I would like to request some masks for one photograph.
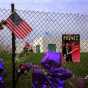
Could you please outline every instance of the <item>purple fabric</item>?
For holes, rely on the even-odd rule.
[[[58,64],[62,63],[61,62],[61,53],[53,52],[50,51],[46,52],[43,56],[42,61],[41,59],[41,63],[45,63],[47,61],[53,61],[57,63]]]

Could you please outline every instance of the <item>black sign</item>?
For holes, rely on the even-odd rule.
[[[64,34],[63,36],[62,34],[62,40],[65,41],[80,41],[80,35],[78,34],[70,34],[72,35],[68,34]]]

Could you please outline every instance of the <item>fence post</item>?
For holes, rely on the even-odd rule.
[[[15,38],[16,40],[14,33],[12,31],[12,70],[13,68],[12,73],[12,88],[16,88],[15,79],[15,55],[16,57],[15,50],[16,50],[15,43]],[[11,13],[14,14],[14,4],[11,4]],[[13,14],[13,19],[15,19],[14,16]]]

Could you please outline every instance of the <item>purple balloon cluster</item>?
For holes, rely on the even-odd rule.
[[[64,80],[65,80],[71,77],[72,76],[72,72],[70,70],[63,67],[61,67],[61,53],[52,52],[48,51],[50,52],[45,53],[41,61],[41,66],[35,65],[33,68],[32,77],[33,75],[32,80],[33,85],[32,83],[33,88],[48,88],[49,85],[49,88],[64,88]]]

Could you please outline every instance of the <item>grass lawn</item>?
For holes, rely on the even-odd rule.
[[[88,53],[81,53],[81,62],[77,64],[73,63],[65,64],[64,66],[72,70],[72,71],[77,77],[82,76],[83,77],[87,75],[88,75],[88,63],[87,65],[88,61]],[[37,53],[36,55],[36,53],[34,54],[31,53],[27,55],[23,57],[23,56],[19,58],[20,57],[16,57],[19,59],[16,61],[16,66],[18,66],[18,64],[23,63],[31,63],[32,62],[34,64],[39,64],[41,59],[42,55],[41,53]],[[4,58],[5,64],[5,66],[8,72],[8,74],[5,79],[7,80],[11,80],[12,70],[12,64],[11,55],[6,52],[1,52],[0,55],[1,58]],[[29,72],[28,74],[21,77],[19,82],[18,83],[17,88],[29,88],[30,85],[30,88],[31,88],[31,77],[30,79],[31,75]],[[7,88],[12,88],[10,87],[12,82],[10,81],[6,81],[7,83]],[[74,88],[73,86],[72,88]]]
[[[88,75],[88,62],[87,64],[88,60],[88,53],[81,53],[81,57],[80,60],[81,58],[80,63],[70,63],[64,64],[64,66],[72,70],[75,75],[80,76],[84,76]],[[23,63],[32,62],[34,64],[39,64],[43,54],[39,53],[36,54],[35,52],[35,54],[31,54],[25,57],[24,61],[23,62]]]
[[[69,63],[68,65],[68,63],[64,65],[66,67],[72,70],[75,75],[84,77],[84,76],[88,75],[88,62],[87,64],[88,60],[88,53],[81,53],[81,59],[80,63]]]

